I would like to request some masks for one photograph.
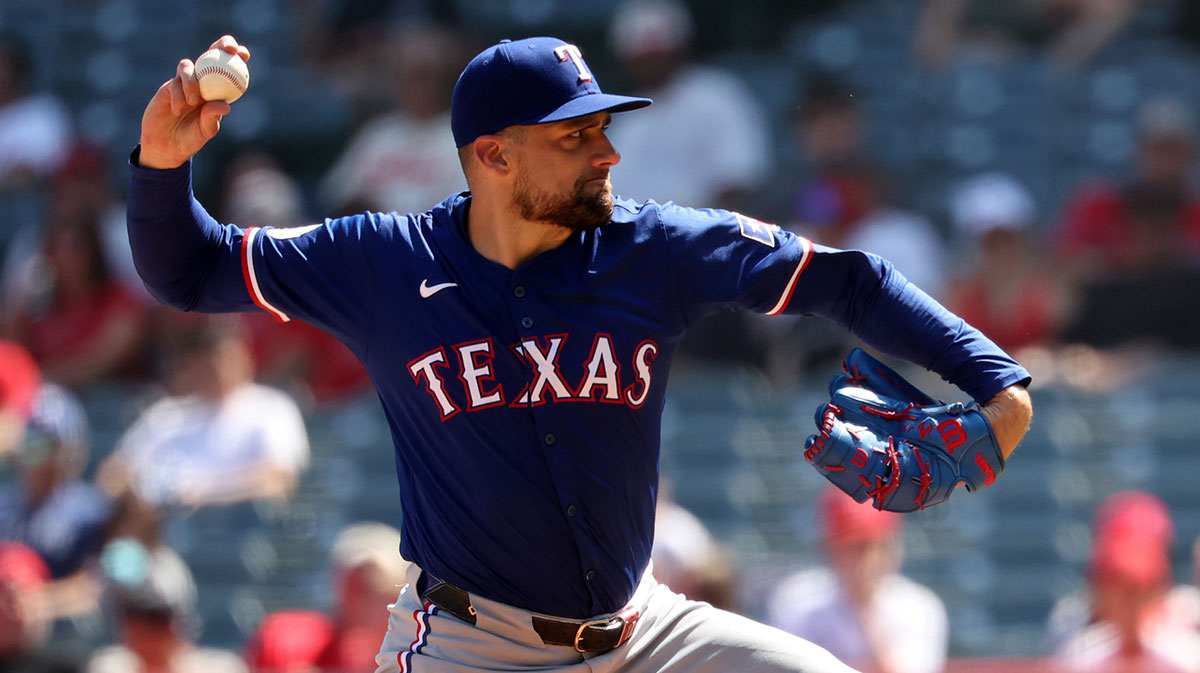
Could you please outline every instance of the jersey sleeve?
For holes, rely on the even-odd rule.
[[[238,252],[240,270],[245,291],[256,306],[282,321],[299,319],[319,327],[351,345],[363,342],[369,329],[374,302],[374,265],[370,252],[377,247],[372,239],[378,238],[378,216],[363,214],[296,228],[278,229],[245,229]]]
[[[353,348],[363,345],[370,323],[374,267],[370,252],[379,248],[365,239],[378,237],[379,216],[360,215],[292,229],[258,229],[218,223],[192,195],[190,163],[173,170],[156,170],[138,167],[135,154],[130,160],[133,177],[127,200],[127,224],[135,265],[148,290],[161,301],[182,310],[213,313],[264,310],[282,321],[298,318],[330,332]]]
[[[783,230],[777,226],[731,211],[679,207],[671,203],[659,205],[651,202],[642,208],[656,208],[666,235],[667,252],[688,320],[694,320],[724,306],[736,307],[773,316],[787,311],[794,288],[812,257],[814,245],[806,239]]]
[[[819,245],[778,227],[737,213],[717,210],[692,210],[668,204],[660,207],[674,273],[689,316],[701,315],[714,306],[730,305],[769,315],[790,314],[827,316],[879,350],[932,370],[979,402],[986,401],[1007,386],[1029,382],[1030,374],[991,340],[914,285],[881,256],[857,250],[841,250]]]

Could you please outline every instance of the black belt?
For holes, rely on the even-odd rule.
[[[638,609],[629,606],[613,617],[594,620],[575,620],[531,615],[532,627],[546,645],[569,646],[582,653],[600,653],[612,650],[626,642],[632,634],[639,615]],[[443,611],[474,626],[477,621],[477,613],[471,604],[470,595],[467,591],[423,572],[418,580],[418,595]]]

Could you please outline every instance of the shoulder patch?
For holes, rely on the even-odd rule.
[[[318,223],[299,227],[283,228],[272,228],[264,230],[267,235],[278,240],[286,240],[300,237],[322,226],[322,224]]]
[[[742,236],[773,248],[775,245],[774,231],[779,229],[778,225],[767,223],[738,213],[734,213],[739,224]]]

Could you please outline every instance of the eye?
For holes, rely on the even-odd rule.
[[[574,138],[581,138],[583,134],[583,130],[576,130],[569,133],[567,137]]]

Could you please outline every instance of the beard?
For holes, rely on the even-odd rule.
[[[591,231],[611,222],[614,205],[610,185],[606,183],[602,189],[591,195],[585,193],[586,178],[578,179],[569,195],[553,194],[540,189],[524,176],[518,176],[515,185],[513,204],[518,215],[527,220],[547,223],[575,231]]]

